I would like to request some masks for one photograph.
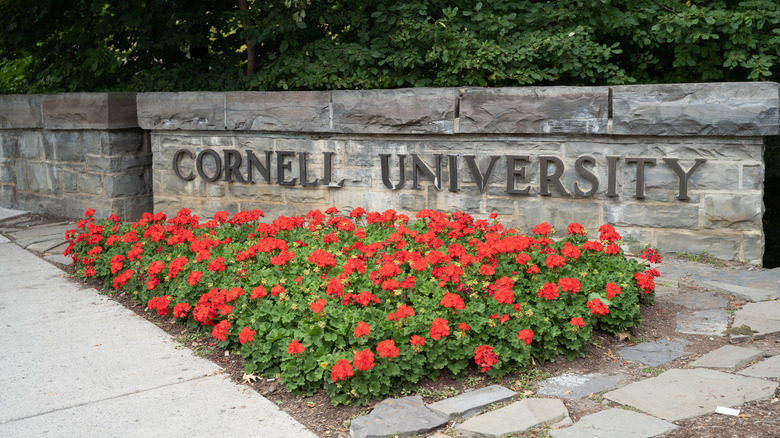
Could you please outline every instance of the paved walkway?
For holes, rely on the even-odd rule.
[[[0,348],[3,352],[0,367],[0,437],[45,436],[153,436],[157,437],[214,436],[311,437],[316,436],[271,402],[250,388],[235,384],[221,374],[220,368],[209,360],[193,356],[188,349],[178,349],[168,334],[95,290],[66,279],[62,271],[0,235]],[[38,244],[39,251],[45,251],[65,235],[51,232],[56,226],[49,225],[14,230],[8,233],[27,246]],[[0,221],[19,214],[5,209],[0,209]]]
[[[74,227],[69,223],[34,223],[21,212],[0,208],[0,232],[12,238],[0,237],[0,344],[4,353],[0,369],[0,436],[215,436],[312,437],[316,436],[255,391],[231,382],[212,361],[192,356],[189,350],[178,350],[169,335],[96,291],[63,278],[63,272],[25,249],[36,251],[48,260],[66,264],[70,260],[62,256],[65,230]],[[552,437],[653,437],[678,427],[673,422],[773,397],[780,381],[780,355],[764,359],[767,354],[744,343],[723,346],[691,363],[687,369],[671,369],[658,376],[626,385],[614,376],[564,374],[541,382],[536,397],[515,401],[515,392],[495,385],[425,406],[420,396],[384,400],[368,415],[352,420],[351,432],[354,437],[378,437],[395,434],[427,434],[449,423],[460,436],[498,436],[539,427],[553,427]],[[727,337],[734,343],[780,335],[780,270],[737,271],[683,261],[663,266],[657,293],[687,310],[676,315],[678,333]],[[618,351],[622,358],[655,367],[687,355],[688,340],[677,338],[642,343]],[[609,409],[586,416],[574,423],[561,399],[586,397],[599,392],[616,406],[623,405],[635,410]],[[735,313],[732,327],[728,327],[727,300],[713,292],[678,293],[684,281],[751,301]],[[492,404],[510,402],[504,408],[480,414]]]

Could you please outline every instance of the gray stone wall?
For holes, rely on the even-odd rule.
[[[547,220],[563,233],[568,222],[579,222],[595,234],[602,223],[614,224],[635,250],[650,244],[665,252],[707,252],[718,257],[760,263],[763,253],[763,137],[780,134],[778,83],[725,83],[606,87],[419,89],[321,92],[149,93],[138,95],[139,126],[150,131],[153,155],[155,208],[171,214],[187,206],[205,218],[220,210],[261,209],[269,216],[304,214],[311,209],[335,206],[345,211],[358,207],[381,211],[389,208],[411,215],[424,208],[446,211],[464,211],[481,218],[497,212],[503,222],[526,231]],[[405,177],[401,188],[399,156],[405,155]]]
[[[99,216],[105,217],[113,213],[129,219],[139,218],[142,213],[153,209],[152,184],[152,160],[148,134],[138,128],[135,93],[77,93],[44,95],[12,95],[0,96],[0,205],[4,207],[79,218],[87,208],[94,208]]]

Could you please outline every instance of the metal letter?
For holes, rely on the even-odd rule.
[[[277,184],[285,186],[292,186],[296,185],[297,178],[293,178],[292,180],[288,181],[285,180],[285,170],[291,171],[292,167],[292,162],[284,163],[286,158],[291,158],[295,156],[295,151],[277,151]]]
[[[591,183],[591,188],[588,192],[584,192],[581,190],[578,182],[574,182],[574,191],[576,195],[588,197],[595,194],[599,186],[599,181],[595,174],[591,172],[584,167],[584,163],[588,163],[595,166],[595,158],[588,156],[580,156],[575,163],[575,168],[578,174],[584,178],[587,181]]]
[[[307,158],[308,152],[299,152],[299,175],[302,186],[308,186],[306,187],[315,186],[319,184],[319,179],[315,179],[313,182],[307,181]]]
[[[448,154],[448,159],[449,175],[450,183],[449,192],[456,192],[460,191],[458,184],[458,179],[457,154]]]
[[[560,179],[564,172],[565,166],[560,158],[552,156],[539,156],[540,164],[540,195],[545,196],[550,196],[549,186],[551,183],[563,194],[570,197],[570,194],[565,188],[561,182]],[[551,162],[555,165],[555,171],[552,175],[548,175],[548,167]]]
[[[437,190],[441,191],[441,158],[443,155],[439,154],[435,155],[436,163],[436,174],[419,158],[417,154],[411,154],[413,161],[413,184],[412,189],[419,190],[418,178],[420,171],[428,179],[432,180]]]
[[[399,189],[403,187],[405,182],[405,154],[399,154],[399,172],[400,180],[398,185],[394,185],[390,182],[389,173],[389,165],[388,163],[390,154],[379,154],[380,158],[381,166],[381,171],[383,183],[386,187],[390,189],[395,190]]]
[[[694,164],[686,173],[678,163],[678,158],[664,158],[665,163],[675,172],[679,180],[679,195],[675,198],[682,201],[690,199],[687,193],[688,185],[688,181],[690,177],[707,159],[700,158],[696,159]]]
[[[618,156],[607,156],[608,164],[608,187],[606,197],[618,197],[616,189],[617,182],[616,184],[617,163],[620,157]]]
[[[191,171],[186,177],[182,175],[179,167],[179,163],[183,155],[188,155],[190,159],[195,159],[195,154],[191,150],[185,149],[179,149],[174,153],[172,165],[175,175],[183,180],[188,181],[192,181],[195,177]]]
[[[205,180],[211,182],[218,180],[222,172],[222,161],[218,153],[213,150],[209,149],[205,149],[198,154],[196,162],[196,166],[198,174]],[[213,177],[206,176],[203,166],[203,160],[206,155],[212,156],[215,162],[216,167],[216,171]]]
[[[635,197],[638,199],[645,199],[644,184],[644,173],[645,165],[655,166],[656,162],[656,158],[626,158],[626,164],[637,163],[637,171],[636,188]]]
[[[258,158],[251,150],[247,150],[248,170],[248,181],[253,184],[255,183],[254,179],[253,170],[255,168],[259,171],[261,176],[265,179],[268,184],[271,184],[270,161],[272,153],[271,151],[265,151],[266,158],[265,165],[260,162]]]
[[[495,162],[501,157],[499,156],[490,156],[490,161],[487,169],[484,175],[481,172],[475,160],[475,156],[471,155],[466,155],[465,158],[468,166],[481,193],[485,192],[488,181],[492,173]]]
[[[507,186],[506,193],[511,194],[517,194],[528,195],[530,191],[530,185],[524,189],[520,190],[515,189],[516,177],[525,178],[525,167],[523,166],[518,170],[516,167],[517,163],[522,161],[529,162],[529,155],[519,156],[507,155],[505,157],[507,161]]]
[[[322,183],[330,188],[342,188],[346,179],[342,179],[339,183],[332,183],[332,157],[334,154],[334,152],[323,152],[324,156],[324,177]]]
[[[223,150],[225,166],[224,171],[224,180],[227,182],[232,182],[235,174],[237,182],[246,183],[246,182],[240,172],[239,168],[242,162],[242,158],[239,151],[230,149]]]

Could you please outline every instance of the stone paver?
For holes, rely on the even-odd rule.
[[[456,397],[449,398],[427,405],[429,409],[447,416],[451,420],[459,417],[468,418],[480,412],[491,404],[514,399],[517,396],[515,392],[505,387],[498,385],[492,385],[487,387],[464,393]]]
[[[620,382],[618,376],[611,376],[594,374],[586,375],[563,374],[544,380],[538,384],[539,388],[537,394],[547,396],[574,399],[578,399],[587,397],[591,394],[620,387]]]
[[[698,310],[687,312],[677,312],[677,326],[676,331],[680,333],[687,334],[714,336],[724,336],[724,332],[728,327],[728,315],[726,311],[722,309],[709,309],[705,310]]]
[[[6,235],[13,237],[18,245],[27,248],[34,244],[45,242],[49,242],[53,244],[56,241],[58,245],[65,241],[65,234],[67,230],[75,228],[75,226],[67,222],[58,223],[33,227],[29,229],[24,229],[16,231],[8,231]],[[53,245],[46,247],[52,247]],[[40,249],[35,249],[39,251]]]
[[[730,370],[734,370],[754,360],[758,359],[763,356],[763,351],[748,348],[744,348],[731,345],[726,345],[701,357],[688,366],[693,367]]]
[[[420,395],[393,399],[387,399],[378,404],[370,414],[362,416],[352,421],[350,427],[350,433],[355,438],[378,438],[396,434],[407,436],[414,434],[426,433],[447,423],[449,418],[427,408]]]
[[[0,220],[3,220],[23,215],[27,213],[26,211],[16,210],[0,207]]]
[[[740,327],[744,325],[748,326],[754,332],[752,337],[757,339],[780,333],[780,301],[770,301],[766,302],[749,303],[743,306],[743,308],[736,311],[732,327]],[[751,335],[730,335],[730,341],[739,342],[751,338]]]
[[[735,272],[733,271],[718,271],[703,275],[694,276],[693,280],[705,286],[721,292],[733,295],[739,298],[751,301],[761,301],[772,300],[780,298],[780,272],[777,268],[770,270],[742,271]]]
[[[679,294],[671,301],[676,304],[693,310],[722,309],[725,309],[728,303],[728,300],[711,292],[693,292],[691,293]]]
[[[765,378],[780,378],[780,355],[769,358],[739,372],[738,374],[754,377]]]
[[[617,351],[624,359],[638,362],[652,366],[658,366],[671,361],[688,354],[685,348],[689,343],[687,340],[682,339],[664,340],[649,342],[644,342],[634,346],[623,348]]]
[[[603,395],[610,401],[634,407],[651,415],[670,421],[682,420],[714,412],[717,406],[731,407],[738,406],[750,401],[766,399],[773,395],[779,383],[756,378],[737,375],[701,368],[687,370],[675,369],[667,371],[656,377],[634,383]]]
[[[455,427],[456,432],[464,433],[470,436],[489,437],[498,437],[508,434],[519,433],[535,427],[546,425],[554,428],[567,426],[572,424],[568,411],[562,401],[557,399],[527,398],[504,407],[472,418]]]
[[[550,435],[554,438],[579,438],[588,437],[611,438],[648,438],[657,436],[677,428],[674,424],[643,414],[622,409],[613,408],[595,413],[584,417],[571,427],[550,431]]]

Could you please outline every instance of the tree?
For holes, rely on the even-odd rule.
[[[0,67],[14,64],[18,84],[27,91],[168,90],[222,90],[337,89],[439,86],[598,85],[608,84],[772,80],[780,73],[780,5],[774,0],[684,2],[676,0],[576,0],[540,1],[485,0],[479,2],[456,0],[411,0],[392,2],[377,0],[240,0],[228,2],[157,0],[130,2],[87,0],[41,0],[32,4],[18,0],[5,0],[0,3]]]

